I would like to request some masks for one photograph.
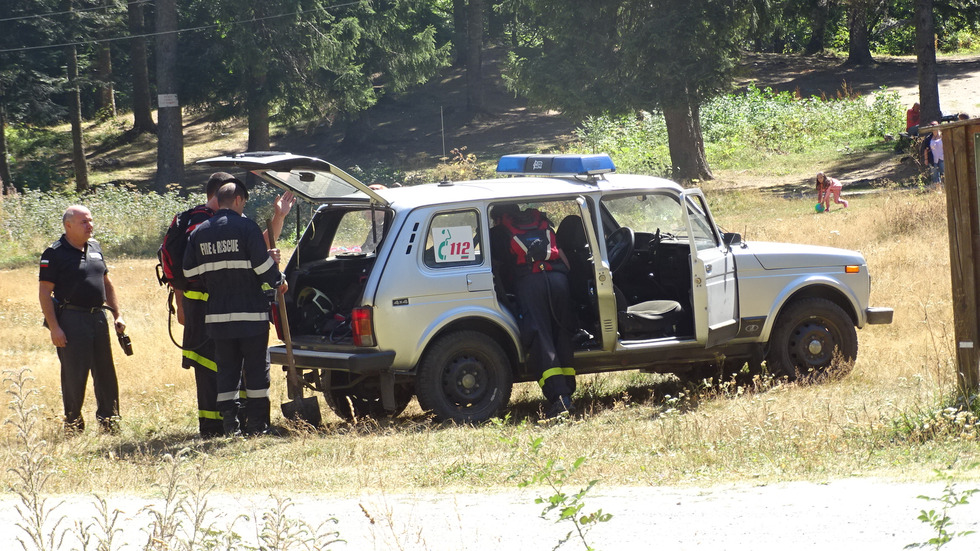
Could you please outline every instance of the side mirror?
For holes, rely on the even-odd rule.
[[[735,245],[740,245],[742,242],[740,233],[723,233],[723,241],[725,245],[729,248],[731,248]]]

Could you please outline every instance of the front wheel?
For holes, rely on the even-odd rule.
[[[838,377],[846,375],[852,368],[857,355],[858,344],[855,326],[843,309],[832,301],[822,298],[808,298],[791,303],[778,317],[771,336],[766,360],[771,373],[778,376],[786,376],[790,379],[819,380],[826,377]]]
[[[416,387],[417,398],[422,409],[432,413],[438,421],[449,420],[468,423],[483,422],[496,414],[509,402],[513,377],[512,370],[506,354],[498,343],[486,334],[468,330],[451,333],[439,338],[426,353],[419,366]]]

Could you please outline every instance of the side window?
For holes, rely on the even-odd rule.
[[[707,209],[703,202],[703,197],[695,195],[688,197],[687,203],[695,244],[698,251],[720,246],[717,237],[712,225],[707,216]]]
[[[367,254],[374,253],[384,235],[385,225],[385,210],[355,210],[344,213],[338,224],[330,250],[328,258],[347,253],[360,253]]]
[[[474,210],[448,212],[437,214],[432,220],[428,229],[424,257],[424,264],[431,268],[439,268],[482,264],[482,255],[479,237],[481,233],[479,214]]]

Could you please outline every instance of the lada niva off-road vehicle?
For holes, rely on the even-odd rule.
[[[374,190],[324,160],[282,153],[262,153],[221,157],[201,161],[213,167],[243,169],[318,206],[284,271],[290,284],[285,300],[298,383],[324,393],[330,408],[343,418],[399,414],[415,395],[422,409],[439,419],[473,423],[497,415],[508,403],[513,383],[536,380],[524,363],[518,316],[489,253],[494,207],[507,204],[540,209],[554,222],[558,243],[568,259],[572,300],[577,319],[574,366],[578,374],[634,369],[664,374],[765,362],[772,373],[792,377],[812,377],[851,367],[858,350],[856,327],[892,322],[892,309],[869,306],[870,278],[865,258],[855,251],[805,245],[744,242],[738,234],[723,233],[713,220],[703,193],[657,177],[618,174],[607,155],[508,155],[498,161],[498,178]],[[271,362],[287,365],[287,350],[281,345],[270,347]]]

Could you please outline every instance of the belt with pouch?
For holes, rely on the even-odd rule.
[[[91,313],[95,313],[103,310],[104,306],[90,307],[83,307],[71,304],[65,304],[62,308],[66,310],[77,311]]]

